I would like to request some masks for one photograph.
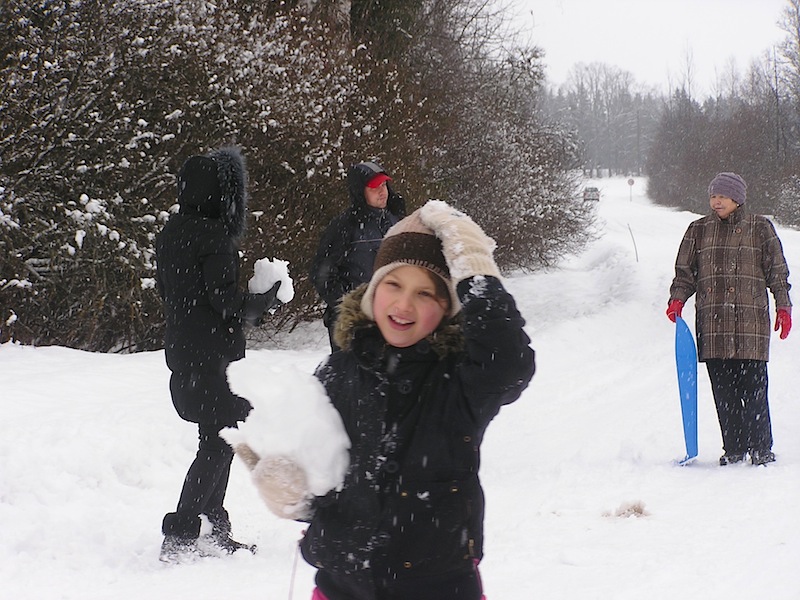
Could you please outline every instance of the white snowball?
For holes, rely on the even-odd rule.
[[[282,282],[277,294],[277,299],[282,303],[287,303],[293,299],[294,295],[293,281],[289,274],[288,266],[288,262],[275,258],[271,260],[266,258],[257,260],[254,266],[254,274],[248,283],[248,288],[251,293],[263,293],[269,290],[278,281]]]
[[[219,434],[232,445],[245,441],[259,457],[282,456],[290,458],[305,471],[311,493],[320,496],[342,485],[349,462],[350,441],[339,414],[331,403],[321,383],[311,374],[300,371],[265,367],[262,362],[245,359],[231,364],[228,371],[231,388],[235,393],[248,399],[254,407],[247,419],[238,429],[226,428]]]

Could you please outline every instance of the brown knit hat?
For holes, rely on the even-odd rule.
[[[374,320],[373,303],[376,288],[379,282],[391,271],[401,266],[408,265],[423,267],[440,277],[445,283],[450,295],[450,309],[448,316],[452,317],[459,312],[461,308],[442,249],[441,241],[435,236],[434,232],[421,221],[418,209],[389,229],[380,246],[374,265],[374,272],[361,302],[361,308],[369,318]]]

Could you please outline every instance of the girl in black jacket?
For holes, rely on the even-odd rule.
[[[492,256],[494,244],[469,217],[438,201],[431,201],[389,230],[378,254],[372,279],[343,299],[335,339],[341,347],[316,370],[351,439],[350,464],[341,488],[319,498],[309,498],[298,466],[275,460],[275,468],[256,483],[275,514],[310,520],[301,548],[305,560],[317,568],[315,600],[479,600],[483,595],[476,566],[482,557],[484,497],[478,476],[481,443],[487,426],[501,407],[518,399],[534,374],[534,355],[512,296],[504,289]]]

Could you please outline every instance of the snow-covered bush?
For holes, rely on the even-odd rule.
[[[499,242],[502,267],[532,267],[547,263],[584,240],[587,216],[576,209],[566,169],[574,150],[567,134],[539,122],[534,106],[542,70],[536,54],[508,61],[482,12],[487,4],[473,0],[384,2],[380,11],[364,0],[352,3],[351,23],[342,22],[342,3],[264,2],[257,0],[9,0],[0,6],[0,301],[0,341],[66,345],[100,351],[133,351],[160,347],[163,335],[161,304],[154,285],[154,239],[176,204],[175,176],[186,158],[232,142],[242,146],[250,176],[250,216],[243,244],[244,273],[251,273],[253,260],[272,255],[292,264],[297,296],[267,326],[275,326],[314,316],[319,300],[304,273],[326,224],[349,203],[343,178],[349,164],[371,157],[383,161],[413,210],[430,197],[442,197],[472,212]]]
[[[145,349],[161,345],[160,301],[153,285],[153,241],[176,199],[175,175],[187,157],[227,143],[240,143],[250,166],[252,211],[269,216],[252,222],[245,250],[259,258],[268,252],[298,262],[287,244],[317,207],[307,200],[338,179],[342,170],[343,134],[350,126],[346,115],[357,85],[350,50],[321,23],[313,24],[295,11],[262,11],[258,2],[129,0],[125,2],[9,1],[3,9],[0,81],[5,96],[0,104],[0,187],[0,248],[4,256],[0,276],[1,338],[42,344],[55,343],[98,350]],[[17,318],[5,325],[12,310]]]

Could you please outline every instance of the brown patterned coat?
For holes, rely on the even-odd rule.
[[[791,307],[788,278],[789,272],[780,241],[771,222],[763,216],[749,214],[742,205],[724,220],[713,214],[691,222],[680,245],[675,264],[675,275],[670,290],[670,297],[684,302],[696,292],[696,326],[699,360],[718,359],[769,360],[770,321],[767,288],[772,292],[776,307]]]

